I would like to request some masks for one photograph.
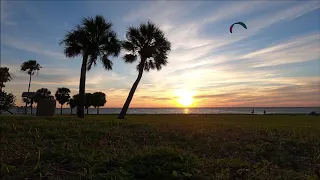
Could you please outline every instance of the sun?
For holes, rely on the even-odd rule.
[[[192,93],[187,91],[181,91],[176,94],[179,96],[178,103],[181,105],[185,107],[188,107],[192,105],[193,101]]]

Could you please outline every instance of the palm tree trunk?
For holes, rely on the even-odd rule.
[[[141,64],[142,64],[144,65],[139,68],[139,72],[138,76],[131,89],[124,105],[118,117],[118,119],[124,119],[124,118],[126,114],[130,104],[135,92],[138,85],[142,77],[143,73],[144,66],[145,60],[143,60]]]
[[[83,60],[82,64],[80,77],[79,92],[79,104],[77,108],[77,117],[82,118],[84,118],[84,99],[85,89],[86,73],[87,63],[88,55],[85,53],[83,56]]]
[[[30,91],[31,79],[32,74],[30,73],[29,83],[28,88],[28,93]],[[25,108],[25,114],[27,114],[27,103],[26,101]]]
[[[61,105],[61,116],[62,114],[62,103]]]
[[[72,114],[72,109],[74,108],[70,108],[71,110],[71,116]]]
[[[99,114],[99,105],[97,108],[97,114]]]

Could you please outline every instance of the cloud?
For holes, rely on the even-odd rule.
[[[296,37],[292,40],[276,45],[256,51],[243,56],[242,59],[249,59],[250,63],[253,67],[272,66],[306,61],[318,59],[320,56],[320,33],[315,33],[317,34],[313,34],[300,37]]]
[[[213,14],[203,18],[207,20],[201,21],[191,20],[187,22],[183,23],[183,15],[179,15],[180,11],[187,12],[191,11],[193,8],[189,6],[185,6],[178,8],[174,11],[173,10],[178,3],[172,5],[171,2],[161,2],[164,7],[157,10],[155,9],[149,12],[139,12],[133,16],[131,12],[129,17],[134,17],[136,19],[142,19],[146,17],[151,17],[160,22],[160,27],[164,23],[173,28],[165,30],[168,38],[172,43],[173,47],[169,55],[169,64],[160,72],[150,75],[150,78],[157,78],[153,76],[158,76],[162,77],[169,72],[175,71],[178,69],[192,68],[200,65],[204,66],[213,65],[220,62],[231,61],[238,58],[238,53],[234,49],[224,54],[219,54],[219,48],[228,46],[258,33],[260,30],[280,21],[288,19],[308,12],[313,9],[316,3],[312,2],[305,3],[304,5],[300,6],[300,4],[286,8],[283,12],[281,11],[263,16],[254,17],[252,20],[248,20],[251,27],[245,31],[237,33],[237,36],[231,36],[230,33],[223,34],[209,35],[201,34],[201,30],[209,23],[216,22],[223,19],[232,17],[239,15],[244,12],[246,13],[250,12],[251,13],[258,11],[257,4],[261,7],[273,9],[272,8],[278,5],[285,4],[284,2],[278,2],[272,3],[260,1],[258,2],[243,2],[235,3],[234,5],[226,4],[218,8],[218,10],[212,10]],[[166,11],[170,11],[167,13],[175,18],[166,21],[162,14],[166,14]],[[215,27],[214,23],[209,26]],[[232,13],[224,13],[226,12],[234,12]]]
[[[1,24],[10,25],[16,25],[16,22],[14,22],[8,19],[10,18],[9,16],[9,12],[8,14],[10,7],[10,6],[6,0],[2,0],[1,2],[0,0],[1,14]]]
[[[2,44],[15,48],[22,50],[31,52],[46,56],[48,56],[56,59],[60,59],[64,60],[67,59],[63,53],[53,51],[46,49],[46,46],[42,44],[40,44],[33,42],[30,39],[29,41],[20,39],[19,40],[15,38],[9,37],[11,36],[1,34],[1,44]]]

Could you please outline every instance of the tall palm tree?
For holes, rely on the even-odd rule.
[[[4,83],[5,83],[12,80],[14,78],[12,74],[9,72],[9,68],[5,67],[0,67],[0,92],[2,92],[2,88],[5,87]]]
[[[138,76],[132,87],[124,105],[117,119],[124,119],[125,116],[136,89],[142,77],[144,71],[149,71],[150,69],[154,69],[161,70],[162,66],[165,66],[168,62],[167,63],[168,54],[171,49],[171,44],[165,37],[164,32],[151,22],[149,20],[147,23],[143,23],[138,27],[129,27],[126,34],[126,39],[122,44],[123,49],[125,49],[128,53],[124,55],[124,59],[126,63],[131,63],[136,62],[139,56],[140,60],[137,66]]]
[[[119,55],[121,48],[121,44],[116,35],[115,31],[112,30],[112,23],[106,21],[103,16],[98,15],[94,18],[90,17],[82,19],[82,24],[77,26],[72,30],[67,33],[64,38],[60,43],[60,45],[64,45],[64,54],[68,57],[75,57],[82,54],[82,62],[80,79],[79,88],[79,106],[77,109],[77,116],[83,119],[84,115],[84,101],[86,74],[86,70],[90,71],[92,64],[96,65],[96,62],[99,56],[102,63],[106,70],[112,70],[113,63],[109,58],[109,56],[117,57]]]
[[[58,88],[55,94],[56,99],[59,103],[61,106],[61,116],[62,114],[62,108],[63,104],[64,104],[69,101],[70,97],[70,91],[71,93],[70,89],[63,87],[62,88]]]
[[[30,92],[31,78],[34,74],[34,73],[39,71],[42,68],[39,63],[35,60],[30,60],[28,61],[27,61],[21,64],[21,71],[22,71],[26,72],[29,76],[30,77],[29,80],[28,91],[26,92]],[[25,109],[25,113],[27,113],[27,104],[26,102]]]

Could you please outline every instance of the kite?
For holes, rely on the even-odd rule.
[[[233,24],[230,26],[230,33],[232,33],[233,26],[236,24],[239,24],[242,25],[246,30],[247,28],[246,24],[242,23],[244,22],[237,22]]]

